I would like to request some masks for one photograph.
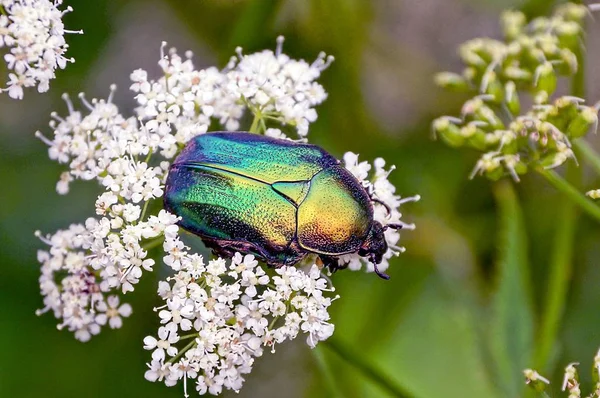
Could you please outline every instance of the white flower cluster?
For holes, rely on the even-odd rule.
[[[91,232],[84,225],[72,224],[68,230],[61,230],[50,236],[44,237],[37,233],[39,237],[51,247],[49,251],[38,251],[38,259],[42,265],[42,274],[40,278],[40,287],[44,300],[45,307],[36,313],[41,314],[51,310],[57,318],[63,321],[58,325],[59,329],[65,328],[75,333],[75,337],[81,341],[88,341],[92,335],[98,334],[102,326],[108,323],[111,328],[119,328],[122,323],[121,317],[128,317],[132,310],[129,304],[119,305],[119,297],[115,295],[106,296],[107,289],[103,288],[96,273],[89,263],[89,246],[93,239]],[[66,272],[61,281],[57,283],[57,278]]]
[[[271,347],[304,333],[311,347],[332,335],[334,328],[329,321],[328,306],[338,297],[324,294],[333,292],[315,264],[307,264],[307,268],[285,267],[272,270],[263,269],[252,256],[237,255],[230,260],[219,258],[207,262],[199,255],[190,252],[178,235],[177,217],[153,205],[162,197],[170,162],[193,136],[206,133],[210,123],[217,122],[229,130],[237,129],[246,108],[255,116],[251,131],[285,139],[282,130],[266,125],[274,122],[295,127],[301,139],[305,140],[309,123],[317,119],[314,107],[326,98],[323,88],[314,81],[333,59],[321,56],[312,64],[291,59],[281,53],[282,39],[278,39],[277,52],[266,51],[245,56],[239,52],[224,69],[195,69],[189,52],[182,59],[174,49],[165,56],[163,43],[159,64],[164,75],[156,80],[149,79],[146,71],[140,69],[131,73],[132,89],[138,104],[136,117],[124,117],[112,102],[115,86],[106,100],[88,100],[80,93],[85,112],[77,110],[68,96],[64,96],[69,112],[64,118],[52,112],[52,138],[36,133],[49,147],[49,158],[69,167],[62,174],[56,188],[59,194],[67,194],[72,180],[95,180],[103,189],[95,203],[95,217],[50,235],[37,234],[50,248],[37,253],[43,270],[39,281],[45,305],[40,313],[52,310],[60,321],[59,328],[66,328],[83,342],[98,333],[104,324],[117,329],[131,312],[129,304],[120,305],[120,296],[132,291],[145,271],[152,271],[155,262],[149,254],[150,249],[162,247],[160,257],[176,274],[159,283],[159,295],[165,302],[158,312],[161,322],[157,336],[144,339],[145,348],[153,352],[146,379],[172,385],[183,379],[187,396],[187,378],[195,379],[198,392],[217,394],[224,389],[239,390],[256,357],[260,356],[264,347]],[[345,157],[346,165],[360,180],[375,200],[375,218],[384,224],[397,224],[409,229],[415,227],[401,222],[398,206],[419,197],[401,199],[387,179],[388,172],[382,159],[376,160],[372,182],[367,180],[371,166],[348,153]],[[382,269],[387,268],[387,259],[404,249],[396,246],[400,234],[389,228],[385,233],[389,248]],[[367,261],[356,256],[345,256],[342,260],[356,270]]]
[[[346,152],[343,157],[344,165],[362,184],[370,194],[373,199],[374,219],[381,223],[384,227],[389,224],[400,225],[405,230],[414,230],[416,225],[405,223],[401,220],[402,215],[399,210],[401,205],[408,202],[415,202],[421,200],[419,195],[403,198],[395,193],[397,188],[388,180],[389,174],[394,170],[395,166],[385,169],[385,162],[384,158],[377,158],[373,163],[375,172],[371,173],[372,165],[366,161],[359,162],[358,155],[351,152]],[[396,228],[387,228],[384,233],[388,248],[377,268],[383,273],[389,266],[389,259],[405,251],[404,247],[398,245],[400,234]],[[355,271],[364,268],[369,272],[374,272],[374,266],[368,259],[357,254],[350,254],[339,257],[339,264],[347,264],[349,269]]]
[[[152,358],[145,376],[149,381],[162,381],[169,387],[182,380],[187,397],[187,379],[196,379],[196,389],[201,395],[207,393],[218,395],[225,389],[239,391],[244,381],[244,375],[251,371],[255,358],[262,355],[264,347],[271,347],[273,352],[275,344],[296,338],[300,332],[307,334],[307,344],[312,347],[331,336],[334,330],[333,324],[329,323],[328,308],[335,298],[325,297],[324,292],[333,292],[314,264],[308,273],[294,267],[284,267],[274,270],[274,275],[270,277],[251,255],[242,256],[238,253],[229,262],[220,258],[205,263],[200,255],[189,254],[175,234],[165,240],[165,250],[172,259],[166,261],[179,271],[167,282],[160,282],[158,292],[165,304],[157,309],[162,325],[158,330],[157,337],[147,336],[144,340],[144,348],[152,351]]]
[[[320,75],[334,60],[333,56],[326,57],[324,53],[319,54],[318,58],[311,64],[303,60],[295,60],[282,53],[283,39],[281,35],[277,40],[277,47],[275,52],[267,50],[249,55],[242,55],[242,48],[237,48],[238,57],[232,57],[228,66],[229,70],[226,74],[226,90],[233,98],[238,98],[252,110],[254,114],[265,118],[296,127],[299,137],[306,137],[310,123],[314,122],[317,118],[317,114],[314,108],[327,98],[327,94],[322,86],[315,81]]]
[[[0,88],[0,92],[7,91],[10,97],[16,99],[22,99],[24,94],[24,88],[36,86],[39,92],[46,92],[49,88],[49,81],[55,77],[55,69],[65,69],[67,62],[74,62],[74,59],[64,57],[68,47],[63,36],[67,33],[83,33],[79,31],[71,31],[64,29],[62,18],[65,13],[72,11],[72,7],[67,7],[64,11],[58,10],[63,0],[0,0],[0,48],[5,47],[11,50],[3,56],[8,69],[12,71],[9,75],[9,80],[5,89]]]

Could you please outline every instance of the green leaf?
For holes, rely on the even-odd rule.
[[[522,374],[522,370],[530,366],[530,362],[533,340],[533,314],[531,302],[531,290],[529,284],[527,237],[524,222],[518,200],[510,182],[503,181],[494,187],[494,192],[498,206],[499,218],[497,277],[497,288],[492,298],[491,307],[492,312],[489,333],[491,355],[497,383],[505,389],[507,396],[519,396],[524,387]]]

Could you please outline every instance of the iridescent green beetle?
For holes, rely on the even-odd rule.
[[[378,275],[386,279],[390,278],[376,268],[387,248],[383,232],[388,228],[402,228],[399,224],[383,225],[373,219],[373,204],[374,200],[356,178],[331,155],[317,146],[242,132],[216,132],[197,136],[189,142],[171,166],[166,183],[164,203],[167,210],[181,217],[179,226],[201,237],[204,243],[218,255],[230,257],[236,252],[253,254],[271,266],[294,265],[310,253],[314,253],[333,271],[342,268],[337,262],[337,256],[353,253],[366,257],[372,262]]]

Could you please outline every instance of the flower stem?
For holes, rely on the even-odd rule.
[[[573,186],[554,171],[539,168],[535,170],[548,181],[548,182],[565,195],[574,203],[578,205],[584,212],[595,219],[600,222],[600,208],[582,194]]]
[[[262,115],[259,113],[261,112],[256,111],[254,114],[254,118],[250,128],[249,131],[251,133],[258,133],[259,125],[260,122],[262,118]]]
[[[341,393],[339,388],[337,386],[334,375],[331,371],[321,347],[317,346],[317,347],[311,350],[314,357],[317,365],[319,369],[319,373],[323,378],[326,389],[326,396],[331,397],[341,397]]]
[[[2,5],[0,5],[0,14],[7,16],[7,12],[6,11]]]
[[[536,368],[548,370],[548,364],[559,329],[564,311],[565,305],[573,263],[572,258],[575,239],[576,224],[578,212],[573,202],[564,198],[558,211],[556,224],[560,226],[556,230],[549,267],[548,285],[546,289],[545,305],[541,319],[541,324],[538,331],[538,341],[535,352],[534,363]],[[567,171],[567,178],[571,181],[578,180],[581,174],[579,169],[574,164],[569,164]]]
[[[589,163],[596,173],[600,174],[600,156],[583,138],[578,140],[574,141],[573,145],[578,151]]]
[[[404,388],[397,385],[396,382],[391,379],[381,371],[375,367],[363,357],[335,339],[333,339],[321,344],[323,344],[338,355],[342,359],[354,367],[373,382],[396,397],[411,397],[412,395]]]
[[[147,251],[148,251],[163,244],[164,243],[164,239],[161,237],[160,237],[153,240],[146,242],[142,245],[142,248]]]
[[[170,358],[167,362],[170,363],[174,363],[187,351],[191,348],[196,345],[196,343],[195,339],[189,343],[182,349],[181,349],[175,357]]]

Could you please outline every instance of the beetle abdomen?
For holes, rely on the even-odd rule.
[[[298,209],[298,226],[297,235],[299,245],[304,249],[321,254],[334,255],[356,252],[367,237],[372,222],[373,212],[369,196],[353,175],[342,166],[336,165],[323,170],[312,178],[308,193]]]

